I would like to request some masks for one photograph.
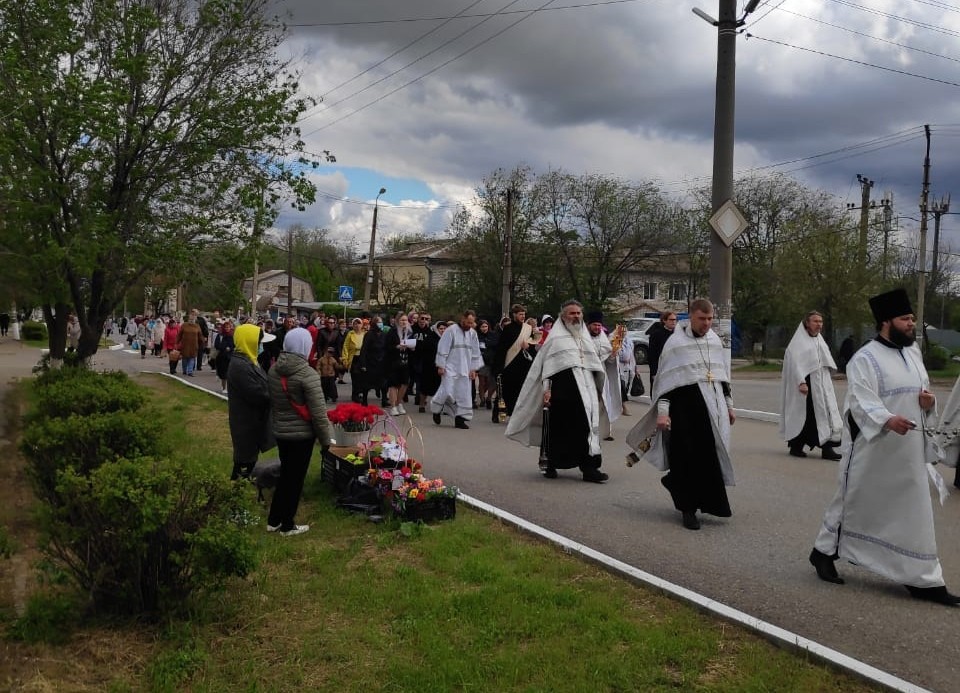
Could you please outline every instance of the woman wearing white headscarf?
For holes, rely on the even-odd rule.
[[[309,525],[298,525],[294,521],[315,441],[319,440],[323,449],[329,447],[333,441],[332,427],[327,417],[321,377],[309,364],[308,359],[314,341],[308,330],[297,327],[286,332],[283,342],[283,349],[275,365],[270,369],[268,377],[273,415],[273,427],[281,463],[281,472],[269,511],[267,531],[289,536],[303,533],[309,529]]]

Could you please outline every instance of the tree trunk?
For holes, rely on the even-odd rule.
[[[45,303],[42,307],[45,322],[48,332],[48,344],[51,359],[58,362],[62,361],[66,348],[66,333],[68,317],[70,309],[68,305],[63,302],[52,305]]]

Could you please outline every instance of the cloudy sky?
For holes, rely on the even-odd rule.
[[[694,5],[716,18],[720,0],[280,0],[278,6],[291,30],[283,49],[301,70],[303,92],[323,99],[300,123],[310,152],[333,151],[338,163],[324,165],[315,178],[319,200],[304,214],[282,216],[278,226],[296,223],[327,228],[335,238],[353,239],[360,249],[368,244],[373,203],[381,186],[378,236],[414,232],[442,234],[457,203],[470,201],[483,178],[496,169],[526,165],[540,173],[559,168],[575,174],[604,173],[635,181],[656,181],[666,193],[681,199],[691,189],[709,184],[711,174],[717,29],[691,12]],[[931,125],[931,202],[953,192],[960,213],[960,0],[761,0],[737,40],[736,172],[784,172],[837,196],[839,206],[860,202],[859,173],[874,181],[873,199],[892,192],[898,215],[917,218],[926,143],[923,126]],[[960,252],[960,222],[943,217],[944,241]],[[916,221],[901,219],[901,230],[916,229]],[[737,0],[739,18],[746,0]]]

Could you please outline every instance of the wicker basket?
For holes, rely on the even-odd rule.
[[[456,497],[441,497],[439,498],[432,498],[422,502],[410,501],[406,502],[403,511],[397,514],[402,520],[414,522],[419,521],[426,522],[455,519],[456,513]]]

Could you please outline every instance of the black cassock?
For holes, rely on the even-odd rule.
[[[583,471],[598,470],[601,465],[601,455],[589,455],[588,437],[590,432],[590,426],[577,384],[572,369],[566,369],[551,376],[551,391],[549,413],[549,454],[550,466],[559,469],[568,469],[578,467]]]
[[[692,384],[676,388],[660,397],[670,401],[671,426],[665,447],[670,471],[660,480],[671,494],[676,509],[685,512],[701,512],[721,517],[730,517],[731,512],[716,451],[713,432],[710,422],[710,414],[698,385]],[[724,383],[724,390],[726,394],[728,386]]]

